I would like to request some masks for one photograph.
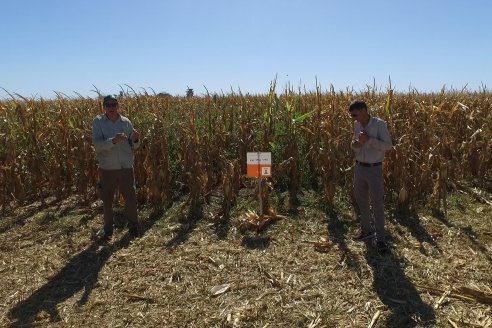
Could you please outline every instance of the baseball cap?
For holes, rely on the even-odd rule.
[[[118,102],[117,98],[115,98],[115,97],[111,95],[106,95],[108,96],[105,96],[103,100],[103,104],[107,103],[108,102]]]

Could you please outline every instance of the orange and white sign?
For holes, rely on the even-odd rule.
[[[271,152],[247,152],[247,177],[256,177],[258,178],[263,177],[271,177],[272,175]]]

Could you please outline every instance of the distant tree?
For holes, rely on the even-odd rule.
[[[161,92],[156,95],[159,97],[171,97],[171,94],[167,92]]]

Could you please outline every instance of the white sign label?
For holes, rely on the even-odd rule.
[[[271,159],[271,152],[247,152],[247,177],[255,177],[259,178],[266,177],[272,177],[271,164],[272,160]]]
[[[255,165],[253,164],[260,165],[271,165],[271,152],[248,152],[247,155],[247,165]]]

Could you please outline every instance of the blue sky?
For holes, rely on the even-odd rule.
[[[73,97],[76,91],[85,96],[95,96],[93,84],[104,93],[117,93],[126,83],[138,91],[151,88],[157,92],[168,92],[173,95],[183,95],[188,86],[200,95],[206,92],[204,86],[211,92],[229,93],[231,89],[245,93],[268,93],[270,82],[277,76],[278,89],[282,89],[289,83],[296,88],[314,90],[316,78],[324,91],[333,85],[336,91],[351,88],[361,90],[375,81],[377,87],[387,88],[389,75],[396,90],[405,91],[414,88],[422,92],[439,91],[445,84],[447,88],[477,90],[483,85],[492,87],[492,18],[492,1],[486,0],[372,0],[210,0],[206,1],[190,0],[97,0],[0,0],[0,87],[27,97],[54,97],[57,90]],[[9,96],[0,88],[0,99]]]

